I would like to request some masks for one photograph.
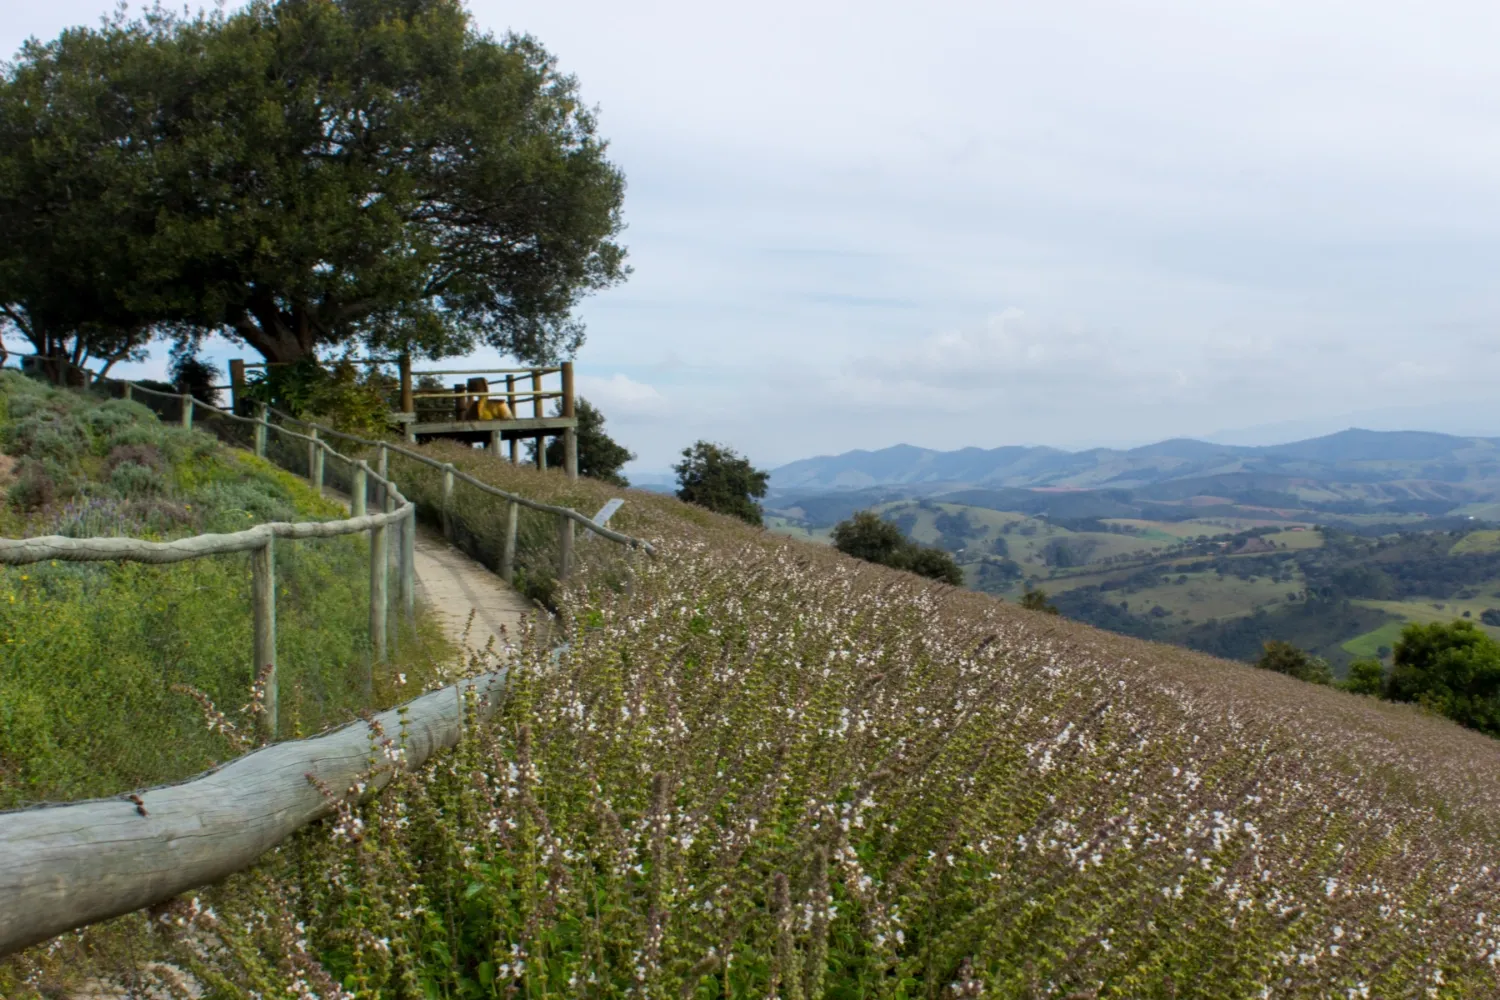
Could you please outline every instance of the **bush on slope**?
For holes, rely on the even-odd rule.
[[[1472,997],[1496,995],[1496,853],[1500,750],[1493,741],[1420,713],[1185,652],[1108,635],[749,530],[636,492],[621,527],[660,539],[662,558],[643,567],[631,596],[580,581],[562,597],[568,647],[556,660],[540,636],[521,637],[513,691],[497,717],[446,758],[271,855],[261,867],[200,902],[178,905],[160,933],[181,922],[224,947],[187,961],[226,995],[295,991],[372,996],[1001,997]],[[592,486],[462,458],[503,486],[584,506],[605,496]]]

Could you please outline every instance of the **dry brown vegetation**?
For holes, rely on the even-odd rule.
[[[1500,938],[1491,927],[1500,903],[1500,744],[1433,716],[1173,648],[1132,641],[778,537],[652,494],[634,492],[612,525],[660,545],[659,559],[639,562],[629,591],[588,571],[561,594],[563,651],[538,635],[516,636],[514,690],[499,714],[450,756],[268,856],[259,869],[149,922],[159,943],[227,995],[827,997],[1480,997],[1500,995]],[[465,449],[432,449],[504,489],[590,511],[618,490],[506,465]],[[31,956],[33,983],[49,974],[41,949]]]

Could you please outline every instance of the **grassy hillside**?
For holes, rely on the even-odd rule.
[[[246,736],[254,732],[246,711],[252,677],[249,555],[237,554],[162,566],[122,563],[50,563],[0,568],[0,806],[113,794],[194,774],[235,753],[229,739],[205,726],[204,711],[184,686],[206,694]],[[125,535],[161,539],[239,530],[271,520],[330,519],[344,515],[300,480],[248,454],[221,447],[208,435],[163,425],[144,407],[123,401],[105,402],[0,372],[0,533],[10,537],[56,534],[78,537]],[[368,704],[368,542],[353,538],[277,544],[277,625],[283,736],[312,732],[347,721]],[[406,634],[393,662],[374,671],[374,700],[388,706],[436,676],[449,651],[426,625],[418,635]]]
[[[1125,639],[747,528],[656,495],[631,492],[617,523],[661,544],[628,590],[582,579],[563,596],[565,649],[528,638],[502,713],[454,752],[379,799],[278,849],[258,868],[152,922],[161,954],[180,936],[223,946],[178,956],[230,996],[334,994],[334,980],[359,996],[946,997],[1479,997],[1500,994],[1500,942],[1489,924],[1500,903],[1500,744],[1409,707],[1380,703],[1174,648]],[[589,509],[614,491],[448,449],[444,455],[512,490]],[[11,965],[38,987],[53,981],[73,945]]]

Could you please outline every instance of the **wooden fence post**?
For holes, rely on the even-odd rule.
[[[133,383],[129,381],[122,382],[123,388],[123,398],[128,401],[133,400]]]
[[[514,584],[514,562],[517,538],[519,505],[512,501],[508,503],[507,523],[500,564],[500,575],[507,584]]]
[[[562,396],[561,416],[576,419],[574,400],[574,386],[573,363],[565,360],[562,364]],[[577,436],[575,427],[566,427],[563,432],[564,454],[564,469],[568,478],[576,479],[578,474]]]
[[[317,427],[308,427],[310,440],[307,446],[307,477],[320,492],[322,484],[318,472],[318,458],[320,450]]]
[[[453,525],[452,502],[454,487],[454,471],[451,463],[445,463],[443,470],[441,508],[441,517],[442,529],[445,537],[451,544],[454,536]]]
[[[559,580],[566,580],[571,574],[573,558],[574,526],[572,519],[559,514]]]
[[[278,725],[278,683],[276,671],[275,580],[274,567],[274,536],[268,536],[264,547],[251,551],[253,612],[253,659],[252,682],[265,671],[265,686],[262,705],[263,709],[259,722],[262,734],[269,741],[276,739]]]
[[[363,460],[359,460],[353,470],[351,488],[351,516],[357,517],[366,515],[367,510],[367,494],[368,464]]]
[[[181,407],[180,420],[181,426],[185,429],[191,429],[193,424],[193,397],[189,394],[181,394]]]
[[[377,458],[376,471],[381,481],[378,486],[377,497],[377,503],[381,510],[387,510],[386,500],[390,497],[387,483],[388,477],[388,449],[384,443],[379,443],[377,447]]]
[[[386,629],[387,611],[388,557],[386,527],[382,525],[371,529],[370,564],[370,606],[369,623],[372,648],[372,663],[384,662],[386,658]],[[367,689],[371,686],[371,681],[367,679]]]
[[[268,427],[268,408],[267,403],[257,403],[257,411],[254,440],[255,454],[259,457],[264,458],[266,454]]]
[[[408,517],[404,519],[401,540],[402,549],[401,574],[399,582],[399,597],[402,611],[409,626],[415,623],[415,537],[417,529],[414,506]]]

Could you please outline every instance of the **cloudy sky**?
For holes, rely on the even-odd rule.
[[[1183,434],[1257,444],[1357,425],[1500,434],[1500,5],[1490,3],[1291,0],[903,4],[768,0],[753,4],[470,1],[482,28],[535,34],[579,80],[629,181],[626,212],[633,279],[585,304],[589,338],[578,359],[582,391],[602,407],[616,436],[640,454],[635,472],[663,471],[693,438],[722,440],[767,468],[808,455],[887,446],[1130,445]],[[100,0],[1,0],[0,46],[12,53],[23,38],[98,18]]]

